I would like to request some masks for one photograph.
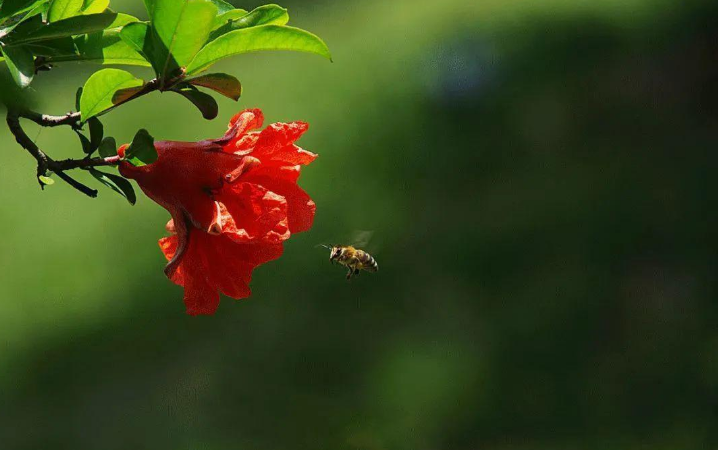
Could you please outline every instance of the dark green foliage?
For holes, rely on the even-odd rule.
[[[114,174],[102,172],[95,169],[90,169],[89,172],[100,182],[125,198],[130,204],[134,205],[136,201],[136,195],[131,183],[126,179],[120,176]]]
[[[157,153],[154,144],[154,138],[144,129],[140,129],[134,137],[132,142],[125,152],[125,159],[136,166],[141,166],[155,162],[157,159]]]
[[[259,50],[291,50],[317,53],[329,57],[328,50],[322,41],[310,33],[285,26],[289,18],[287,10],[277,5],[261,6],[248,13],[221,0],[145,0],[150,21],[143,23],[132,17],[106,10],[107,0],[84,1],[78,0],[7,0],[0,8],[0,43],[13,76],[19,86],[26,87],[33,80],[29,70],[35,57],[47,57],[49,62],[88,61],[110,64],[149,65],[153,67],[162,89],[170,89],[188,73],[196,73],[229,56]],[[235,31],[257,28],[255,33],[232,35]],[[260,30],[269,25],[287,28]],[[218,43],[214,42],[221,37],[225,39]]]

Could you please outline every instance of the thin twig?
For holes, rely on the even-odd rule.
[[[55,161],[53,160],[49,165],[50,170],[57,171],[65,171],[79,168],[84,169],[93,167],[118,165],[120,161],[120,157],[116,155],[111,157],[101,158],[100,157],[79,159],[68,159]]]
[[[80,128],[81,112],[71,112],[61,116],[55,116],[43,114],[27,110],[17,112],[19,116],[30,120],[43,127],[52,127],[64,125],[68,125],[76,129]]]
[[[48,161],[48,157],[27,135],[20,125],[18,113],[8,109],[6,120],[10,130],[18,144],[27,150],[36,160],[38,164],[37,169],[38,182],[43,189],[45,184],[38,178],[45,175],[47,171]]]
[[[64,171],[79,168],[85,169],[98,166],[102,166],[117,165],[120,160],[119,156],[115,156],[106,158],[87,158],[78,160],[70,159],[55,161],[44,153],[29,137],[23,129],[19,121],[20,113],[10,110],[7,115],[7,123],[10,130],[17,142],[31,154],[36,160],[38,164],[37,169],[37,175],[40,186],[44,189],[44,183],[40,180],[39,176],[46,176],[48,171],[56,173],[58,177],[79,191],[93,198],[97,196],[97,191],[81,183],[64,173]],[[53,116],[44,116],[38,114],[39,120],[47,120],[48,117],[52,118]],[[73,123],[67,119],[63,119],[69,121],[65,124],[71,125]],[[32,117],[27,117],[31,120],[35,121]],[[54,116],[55,117],[67,117],[65,116]],[[57,126],[57,124],[47,126]]]
[[[39,177],[47,175],[48,171],[56,173],[58,177],[79,191],[91,197],[97,197],[97,191],[75,180],[64,172],[73,169],[88,169],[93,167],[118,165],[120,161],[119,156],[104,158],[98,158],[68,159],[55,161],[46,154],[27,136],[20,123],[20,118],[28,119],[43,127],[69,126],[75,130],[80,130],[83,126],[81,112],[72,112],[59,116],[47,115],[28,110],[13,110],[9,109],[6,118],[8,126],[16,141],[37,160],[37,175],[40,186],[44,189],[45,185]],[[104,112],[111,110],[120,105],[136,99],[156,90],[167,90],[184,78],[183,72],[163,87],[159,79],[153,79],[143,85],[141,89],[132,95],[116,104]]]

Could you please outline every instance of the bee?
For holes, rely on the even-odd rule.
[[[330,250],[330,262],[336,262],[348,268],[346,277],[349,281],[353,275],[358,275],[361,270],[372,272],[378,272],[378,265],[375,259],[368,253],[363,250],[350,246],[334,245],[332,246],[321,244],[321,246]]]

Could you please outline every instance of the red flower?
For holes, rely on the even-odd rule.
[[[188,315],[213,314],[219,305],[219,292],[236,299],[248,297],[252,270],[259,265],[279,257],[283,250],[282,244],[291,234],[307,230],[311,227],[316,205],[296,183],[300,172],[300,167],[313,161],[317,156],[298,147],[293,143],[309,128],[305,122],[275,123],[260,131],[249,131],[261,127],[264,117],[259,109],[243,111],[232,118],[227,133],[220,139],[193,142],[155,141],[158,158],[153,164],[136,167],[126,161],[121,162],[119,169],[122,176],[135,180],[147,196],[166,209],[173,216],[166,228],[172,235],[159,240],[159,245],[168,261],[165,272],[172,281],[186,289],[184,298]],[[123,159],[127,145],[120,147],[119,154]]]

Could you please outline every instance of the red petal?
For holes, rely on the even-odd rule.
[[[281,179],[292,183],[296,183],[299,177],[301,170],[301,165],[286,165],[280,162],[270,161],[270,162],[259,165],[252,168],[251,171],[252,176],[256,177],[263,176]]]
[[[257,266],[281,256],[283,250],[281,245],[261,244],[238,244],[225,235],[211,235],[192,228],[190,232],[188,249],[181,258],[177,269],[170,278],[175,283],[185,287],[185,302],[188,314],[211,314],[215,312],[219,303],[219,291],[236,299],[248,297],[251,293],[248,285],[251,279],[251,272]],[[177,236],[171,236],[159,240],[161,249],[168,260],[176,255],[179,240]]]
[[[287,219],[287,203],[284,198],[260,186],[248,183],[242,182],[224,186],[217,197],[226,207],[228,213],[233,219],[233,228],[229,236],[236,242],[247,242],[251,240],[260,240],[264,242],[277,244],[289,238],[290,234]]]
[[[244,134],[250,130],[260,128],[263,123],[264,117],[260,109],[247,109],[235,115],[230,121],[228,130],[222,138],[212,141],[215,143],[223,146],[225,151],[232,153],[236,143]]]
[[[243,181],[259,185],[285,198],[287,202],[287,213],[289,229],[292,233],[296,233],[308,230],[312,227],[316,206],[307,193],[300,188],[295,182],[288,181],[279,175],[281,174],[280,169],[275,169],[276,177],[269,176],[270,170],[259,171],[252,170],[243,177]]]
[[[242,165],[246,158],[213,150],[205,144],[167,141],[156,142],[159,158],[152,164],[132,169],[121,166],[121,173],[136,180],[144,192],[156,202],[170,211],[174,208],[183,212],[191,221],[194,226],[206,231],[211,227],[214,214],[214,202],[210,195],[211,191],[219,189],[224,182],[224,178]],[[136,172],[141,169],[141,173]]]
[[[197,276],[190,277],[185,284],[184,302],[186,307],[186,313],[190,315],[211,315],[215,313],[219,305],[220,300],[219,293],[216,288],[210,285],[209,281],[201,272],[195,275]]]
[[[168,208],[173,218],[167,225],[168,231],[171,223],[173,232],[176,233],[174,237],[176,241],[171,248],[173,254],[168,257],[168,253],[165,249],[161,239],[160,246],[168,259],[168,263],[165,267],[164,271],[167,276],[172,279],[180,263],[180,261],[188,247],[189,231],[187,221],[183,213],[175,208]]]
[[[318,156],[293,144],[308,128],[308,124],[304,122],[293,122],[291,123],[279,123],[271,124],[261,132],[252,152],[252,156],[256,157],[263,161],[280,161],[284,163],[292,165],[301,164],[305,165],[310,163]]]

